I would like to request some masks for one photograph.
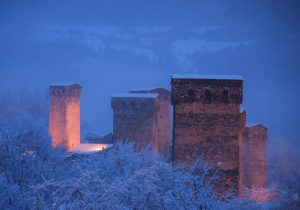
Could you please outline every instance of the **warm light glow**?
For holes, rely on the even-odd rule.
[[[244,197],[256,202],[268,202],[275,201],[277,198],[277,186],[274,186],[274,185],[269,188],[259,187],[254,187],[251,189],[245,188],[244,191],[245,196]]]
[[[53,146],[62,146],[67,149],[71,148],[79,144],[80,144],[80,92],[81,86],[74,84],[73,85],[63,86],[50,86],[50,92],[51,100],[50,104],[49,127],[49,132],[52,138]]]
[[[101,151],[106,149],[112,146],[112,144],[80,144],[78,145],[77,145],[69,149],[68,152],[76,153],[80,153],[95,152]]]

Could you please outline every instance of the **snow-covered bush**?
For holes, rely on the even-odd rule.
[[[47,176],[51,176],[50,174],[45,172],[49,170],[49,164],[56,164],[54,160],[60,156],[55,155],[59,150],[53,150],[51,146],[51,142],[49,137],[43,131],[31,130],[25,130],[9,132],[0,130],[0,171],[3,171],[6,175],[10,182],[18,184],[22,186],[28,182],[32,181],[37,182],[47,178]]]
[[[270,188],[256,187],[252,187],[251,189],[247,188],[244,189],[244,196],[249,199],[254,201],[261,202],[268,202],[277,200],[280,193],[280,192],[277,185],[273,184]]]
[[[52,148],[50,139],[40,130],[32,129],[12,132],[0,132],[1,155],[0,166],[0,209],[203,209],[272,209],[268,203],[263,205],[248,201],[235,200],[223,202],[216,199],[213,189],[213,181],[217,178],[215,170],[199,159],[189,171],[176,164],[169,163],[162,158],[153,155],[149,148],[142,151],[135,151],[131,144],[118,144],[106,151],[90,154],[69,154],[61,150]]]
[[[137,153],[130,144],[118,144],[110,150],[105,152],[79,157],[75,155],[69,157],[69,164],[72,165],[73,176],[66,179],[61,179],[58,173],[58,177],[44,182],[40,184],[31,186],[33,196],[32,201],[38,201],[34,205],[39,206],[43,205],[47,208],[57,208],[61,207],[77,209],[212,209],[216,204],[212,187],[214,177],[209,178],[208,175],[212,169],[200,161],[198,161],[196,166],[190,171],[175,165],[168,163],[161,158],[153,156],[144,156],[150,154],[147,150]]]
[[[184,168],[177,164],[168,162],[164,158],[153,155],[150,148],[140,151],[136,151],[131,144],[118,144],[108,150],[92,154],[70,154],[60,149],[52,149],[51,140],[48,135],[47,127],[47,100],[25,92],[20,95],[9,95],[5,97],[0,97],[0,209],[173,209],[203,210],[214,209],[226,210],[247,209],[273,209],[274,205],[270,203],[257,203],[247,200],[236,199],[228,201],[219,201],[215,196],[213,185],[217,175],[216,171],[200,159],[195,164],[190,170]]]
[[[281,200],[283,200],[289,204],[286,205],[291,205],[290,209],[300,209],[300,166],[299,168],[300,162],[300,154],[299,147],[294,141],[294,143],[285,139],[277,139],[272,141],[277,142],[269,145],[268,166],[268,178],[269,182],[273,183],[274,182],[278,183],[278,187],[280,190],[277,196]]]

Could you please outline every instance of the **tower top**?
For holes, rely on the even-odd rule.
[[[145,93],[116,93],[111,96],[114,98],[157,98],[158,94],[150,93],[151,94]]]
[[[135,94],[145,93],[150,94],[157,94],[159,99],[159,100],[170,101],[171,92],[169,90],[162,88],[140,88],[138,89],[131,90],[128,92]]]
[[[51,84],[50,87],[51,89],[51,87],[56,88],[70,87],[79,88],[83,88],[77,83],[54,83],[56,84]]]
[[[72,97],[79,98],[81,94],[81,88],[82,88],[79,84],[75,83],[70,83],[72,84],[62,84],[50,85],[49,89],[50,93],[51,96],[66,97]]]
[[[177,104],[199,102],[207,104],[213,103],[232,104],[241,104],[243,99],[243,78],[238,75],[210,75],[188,74],[183,75],[172,75],[171,79],[172,91],[172,98],[171,100],[173,105]]]
[[[170,77],[173,79],[195,79],[212,80],[243,80],[243,77],[239,75],[212,75],[194,74],[174,74]]]

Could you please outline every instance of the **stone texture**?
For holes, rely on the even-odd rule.
[[[65,149],[69,149],[74,146],[80,144],[80,102],[81,86],[77,84],[72,84],[70,85],[64,85],[50,86],[49,90],[50,94],[50,105],[49,128],[49,132],[53,142],[53,146],[61,146],[65,148]]]
[[[111,104],[113,111],[113,130],[112,141],[115,143],[119,141],[128,142],[133,142],[137,148],[144,148],[150,144],[156,153],[163,154],[167,156],[170,154],[170,135],[171,123],[170,100],[173,106],[173,123],[171,156],[174,161],[179,162],[188,167],[194,163],[197,157],[202,157],[213,166],[220,170],[220,176],[216,184],[217,191],[221,194],[230,189],[236,194],[243,196],[244,186],[249,188],[266,186],[266,158],[267,128],[260,124],[246,125],[246,110],[240,111],[240,105],[243,100],[243,80],[239,77],[232,78],[219,76],[214,79],[211,75],[209,78],[171,77],[172,93],[162,88],[132,90],[129,94],[121,95],[112,97]],[[76,84],[71,85],[50,86],[51,101],[49,123],[49,132],[52,137],[54,146],[62,146],[68,149],[80,144],[80,99],[81,87]]]
[[[171,97],[170,91],[167,90],[162,88],[156,88],[154,89],[146,90],[140,89],[142,90],[133,90],[129,92],[132,93],[157,93],[158,95],[157,106],[158,106],[157,117],[157,128],[155,129],[157,133],[157,142],[156,144],[158,153],[166,155],[166,156],[170,154],[170,150],[171,130],[171,109],[170,105]]]
[[[153,151],[160,154],[168,155],[170,152],[170,129],[171,125],[170,112],[170,92],[162,88],[156,88],[154,89],[143,89],[130,91],[131,95],[116,97],[112,97],[113,119],[113,138],[114,142],[119,141],[130,141],[134,143],[137,148],[143,148],[149,145],[152,146]],[[146,97],[154,94],[157,94],[156,97]],[[140,93],[144,94],[144,97],[138,96]]]
[[[255,186],[258,187],[266,187],[267,178],[266,177],[266,154],[267,132],[267,128],[260,124],[255,124],[257,125],[247,126],[245,129],[243,137],[244,141],[243,147],[244,173],[244,184],[247,188],[251,188]]]
[[[266,187],[266,152],[267,130],[265,127],[259,124],[251,127],[246,127],[246,110],[240,112],[240,105],[243,100],[243,80],[238,78],[232,79],[219,77],[215,78],[195,78],[182,76],[180,77],[172,77],[171,82],[172,87],[173,121],[172,156],[174,161],[182,163],[188,167],[192,165],[197,157],[202,157],[213,166],[220,170],[220,177],[216,184],[216,189],[221,194],[230,189],[236,194],[243,195],[244,186],[251,188],[255,186],[262,187]]]
[[[242,116],[239,109],[242,98],[243,80],[237,80],[203,79],[198,79],[172,78],[172,103],[174,107],[173,126],[173,157],[174,161],[183,163],[187,166],[191,166],[195,161],[196,158],[201,156],[213,166],[219,168],[221,176],[216,185],[221,192],[230,188],[237,193],[239,184],[239,143],[242,136]]]

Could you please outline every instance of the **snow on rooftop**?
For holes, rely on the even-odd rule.
[[[80,144],[73,147],[68,150],[68,152],[75,153],[85,153],[96,152],[104,150],[108,148],[112,147],[112,144],[93,144],[83,143],[85,144]]]
[[[58,83],[50,84],[50,86],[69,86],[76,85],[81,86],[77,83],[67,82],[62,82]]]
[[[158,94],[152,93],[119,93],[117,94],[113,94],[112,97],[125,98],[157,98],[158,96]]]
[[[246,127],[253,127],[257,125],[262,125],[259,123],[246,123]]]
[[[170,77],[172,78],[179,79],[209,79],[226,80],[243,80],[243,77],[239,75],[212,75],[194,74],[174,74]]]
[[[240,106],[240,112],[242,112],[246,110],[246,108],[242,106]]]
[[[132,89],[129,91],[149,91],[154,90],[159,88],[156,87],[148,87],[144,88],[138,88]]]

